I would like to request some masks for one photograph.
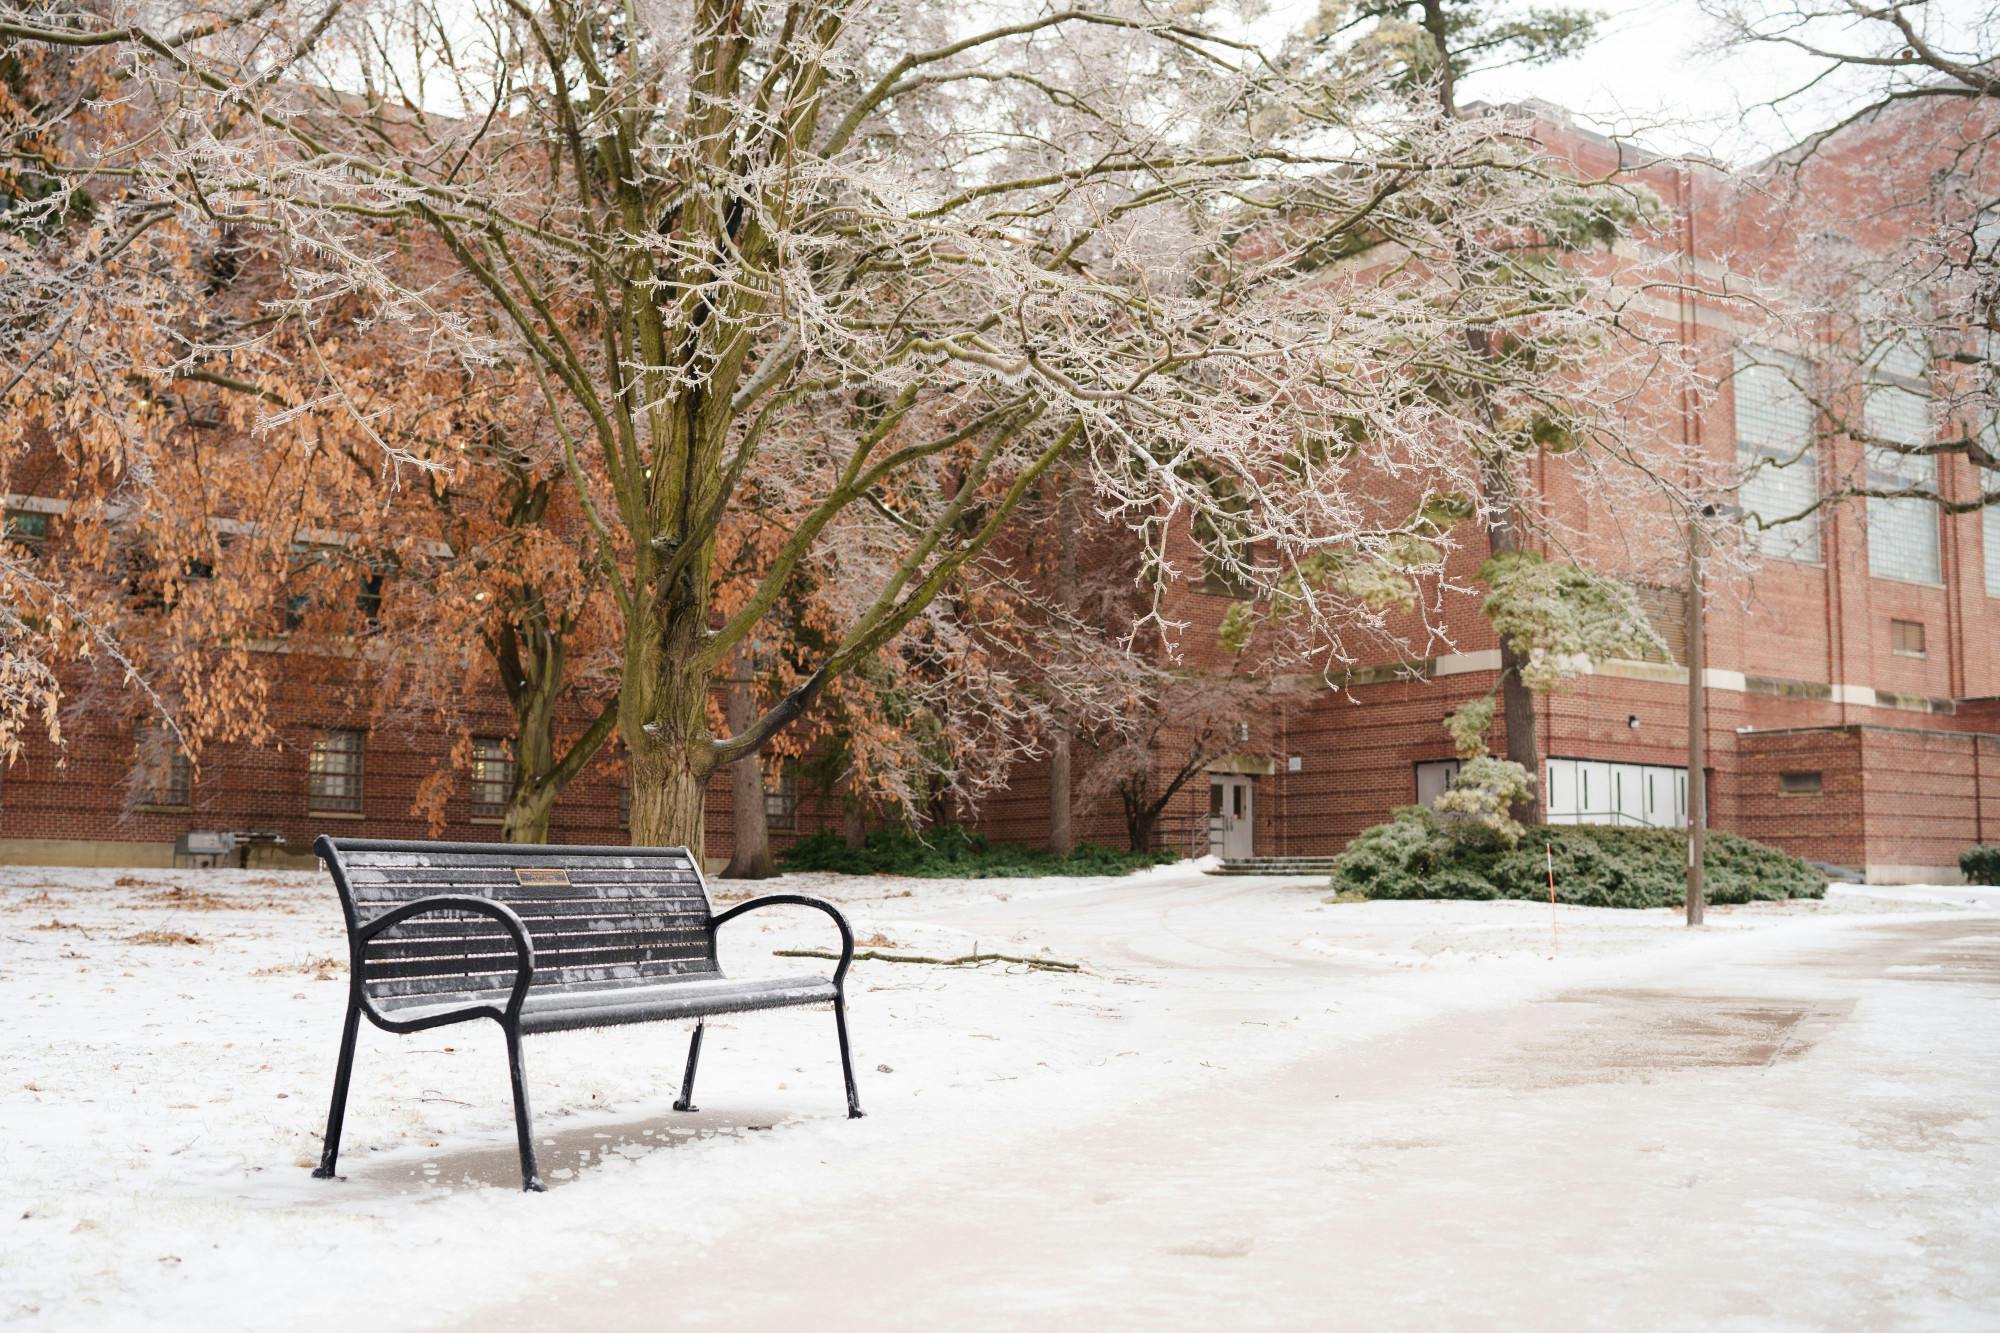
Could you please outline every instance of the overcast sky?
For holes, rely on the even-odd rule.
[[[1650,146],[1667,151],[1704,153],[1733,161],[1758,158],[1796,141],[1835,118],[1840,95],[1823,96],[1781,117],[1754,110],[1754,103],[1795,87],[1810,77],[1813,65],[1770,49],[1725,59],[1696,49],[1711,30],[1693,0],[1580,0],[1607,15],[1601,39],[1581,55],[1552,66],[1491,72],[1468,81],[1464,97],[1495,102],[1535,97],[1567,107],[1586,123],[1606,132],[1632,134]],[[1279,11],[1314,0],[1272,0]]]

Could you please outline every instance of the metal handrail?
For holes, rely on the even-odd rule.
[[[1610,824],[1616,826],[1628,822],[1640,827],[1679,828],[1679,823],[1656,825],[1642,818],[1629,815],[1621,810],[1589,811],[1567,812],[1559,817],[1565,822]],[[1549,822],[1556,822],[1553,816]]]

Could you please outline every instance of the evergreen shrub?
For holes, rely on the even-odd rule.
[[[1552,848],[1557,901],[1586,906],[1643,908],[1681,905],[1685,898],[1686,839],[1678,830],[1592,825],[1536,826],[1511,850],[1494,838],[1467,837],[1461,828],[1445,828],[1426,808],[1415,806],[1398,809],[1389,821],[1363,832],[1339,858],[1330,881],[1334,890],[1375,898],[1546,899],[1549,892],[1544,846]],[[1824,896],[1827,880],[1807,863],[1764,844],[1730,834],[1710,832],[1705,863],[1707,900],[1716,904]]]
[[[1959,864],[1967,883],[1981,885],[2000,885],[2000,844],[1980,844],[1969,848],[1960,855]]]

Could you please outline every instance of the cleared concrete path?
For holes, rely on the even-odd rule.
[[[2000,917],[1963,913],[1782,929],[1697,950],[1654,954],[1565,990],[1462,1006],[1370,1041],[1309,1040],[1301,1057],[1234,1068],[1224,1055],[1183,1063],[1154,1096],[1116,1107],[1048,1105],[1005,1132],[870,1131],[864,1172],[841,1162],[839,1191],[811,1187],[740,1201],[721,1231],[691,1223],[691,1244],[634,1246],[606,1233],[602,1267],[548,1280],[537,1294],[468,1316],[467,1329],[736,1329],[1293,1328],[2000,1329]],[[1204,930],[1217,889],[1255,904],[1255,885],[1213,881],[1158,889],[1157,930],[1114,951],[1150,968],[1137,982],[1170,991],[1173,970],[1203,967],[1245,977],[1240,1016],[1298,1008],[1296,986],[1264,997],[1255,976],[1318,967],[1331,995],[1356,969],[1274,946],[1229,951]],[[959,908],[967,932],[1005,935],[1007,904]],[[1096,896],[1078,895],[1066,929],[1088,933]]]

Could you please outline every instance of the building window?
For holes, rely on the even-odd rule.
[[[137,752],[141,801],[146,805],[184,809],[192,804],[192,770],[191,761],[172,730],[163,724],[141,722],[137,735]]]
[[[1605,824],[1669,828],[1685,827],[1687,812],[1687,770],[1681,767],[1608,762],[1569,758],[1550,758],[1546,763],[1545,816],[1549,824]]]
[[[505,742],[496,738],[476,738],[473,743],[470,777],[472,818],[476,820],[499,820],[504,818],[510,802],[516,775],[516,763],[509,753]]]
[[[618,798],[618,827],[623,830],[629,830],[631,826],[632,795],[629,781],[620,784]]]
[[[1986,593],[1990,596],[2000,596],[2000,506],[1990,499],[1982,510],[1982,540],[1984,560],[1984,580]],[[1990,497],[2000,497],[2000,471],[1981,471],[1983,495]]]
[[[357,593],[357,610],[367,626],[373,627],[379,624],[383,602],[386,574],[379,571],[365,573],[361,578]]]
[[[1820,530],[1817,512],[1791,523],[1778,520],[1811,512],[1819,496],[1814,410],[1803,388],[1807,367],[1798,360],[1760,349],[1739,351],[1733,389],[1738,460],[1745,477],[1740,490],[1741,507],[1753,518],[1776,526],[1745,525],[1751,548],[1769,558],[1808,561],[1820,560]]]
[[[1821,771],[1787,771],[1780,774],[1780,791],[1786,794],[1809,794],[1823,792],[1823,776]]]
[[[765,790],[764,797],[766,820],[769,828],[780,831],[794,831],[798,824],[799,793],[796,773],[788,765],[781,769],[776,786]]]
[[[1439,797],[1449,790],[1452,782],[1457,777],[1461,766],[1459,760],[1419,761],[1415,766],[1417,803],[1425,807],[1433,807]]]
[[[1871,368],[1864,406],[1865,429],[1872,442],[1866,450],[1868,486],[1873,489],[1936,492],[1938,473],[1935,457],[1906,455],[1893,446],[1919,448],[1931,443],[1931,404],[1925,376],[1927,364],[1922,351],[1900,343],[1883,354]],[[1938,508],[1929,499],[1913,496],[1893,499],[1868,498],[1866,511],[1870,574],[1880,577],[1932,584],[1942,582]]]
[[[41,511],[10,507],[4,510],[4,536],[10,542],[18,545],[31,552],[37,551],[47,542],[50,525],[50,514]]]
[[[1921,658],[1926,657],[1925,623],[1900,619],[1891,619],[1891,651],[1897,655]]]
[[[313,740],[310,758],[308,804],[309,811],[320,813],[360,813],[362,809],[365,732],[359,730],[338,729],[325,732]]]

